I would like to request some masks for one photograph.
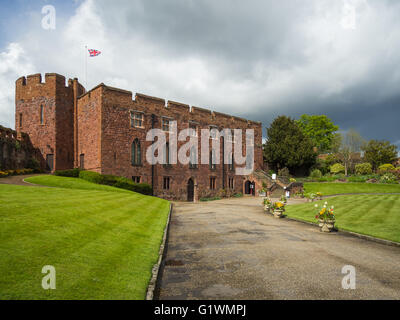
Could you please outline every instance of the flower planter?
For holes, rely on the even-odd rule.
[[[283,210],[274,210],[273,213],[275,218],[282,218],[283,216]]]
[[[271,209],[269,205],[264,205],[264,210],[266,213],[270,213]]]
[[[321,231],[324,232],[332,232],[334,228],[335,220],[328,219],[326,220],[319,219],[319,226],[321,227]]]

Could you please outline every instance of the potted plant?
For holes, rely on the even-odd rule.
[[[275,218],[281,218],[283,217],[283,213],[285,210],[285,203],[278,201],[280,202],[275,202],[273,205],[273,213]]]
[[[334,229],[335,221],[336,221],[334,213],[334,206],[329,207],[328,209],[328,204],[326,201],[322,207],[320,209],[316,203],[315,207],[318,211],[316,218],[317,219],[319,223],[319,227],[320,227],[322,232],[332,232]]]
[[[264,198],[263,203],[264,207],[264,211],[267,213],[270,213],[272,206],[272,201],[268,198]]]

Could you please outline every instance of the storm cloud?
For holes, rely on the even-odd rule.
[[[278,115],[285,114],[294,117],[304,114],[327,114],[343,131],[353,127],[368,139],[386,139],[400,146],[400,131],[397,124],[400,112],[400,2],[392,0],[352,0],[342,1],[320,0],[245,1],[231,0],[212,1],[192,0],[126,1],[89,0],[78,3],[75,13],[65,15],[62,10],[57,10],[57,30],[50,32],[40,28],[41,10],[33,11],[20,30],[15,30],[14,42],[1,49],[0,84],[2,91],[11,89],[7,85],[26,72],[55,72],[78,78],[85,85],[84,58],[84,45],[101,50],[102,55],[88,61],[88,88],[101,82],[130,90],[237,115],[260,121],[266,126]],[[13,109],[12,94],[2,93],[0,99],[2,114],[1,123],[9,126],[13,126]]]

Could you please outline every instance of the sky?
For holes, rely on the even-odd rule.
[[[70,78],[77,77],[88,90],[102,82],[107,85],[235,115],[262,122],[265,128],[279,115],[287,115],[296,118],[303,114],[327,114],[343,132],[353,127],[366,139],[388,140],[400,147],[400,131],[398,123],[400,118],[400,4],[399,0],[252,0],[248,1],[236,0],[74,0],[60,1],[0,0],[0,125],[14,128],[15,80],[21,76],[36,73],[56,72]],[[51,5],[55,10],[55,29],[48,28],[48,12],[42,12],[43,7]],[[88,59],[85,45],[103,52],[97,57]],[[85,70],[87,58],[87,76]]]

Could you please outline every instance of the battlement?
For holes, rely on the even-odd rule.
[[[136,93],[135,100],[139,103],[154,103],[156,104],[165,106],[166,104],[165,99],[150,96],[139,93]]]

